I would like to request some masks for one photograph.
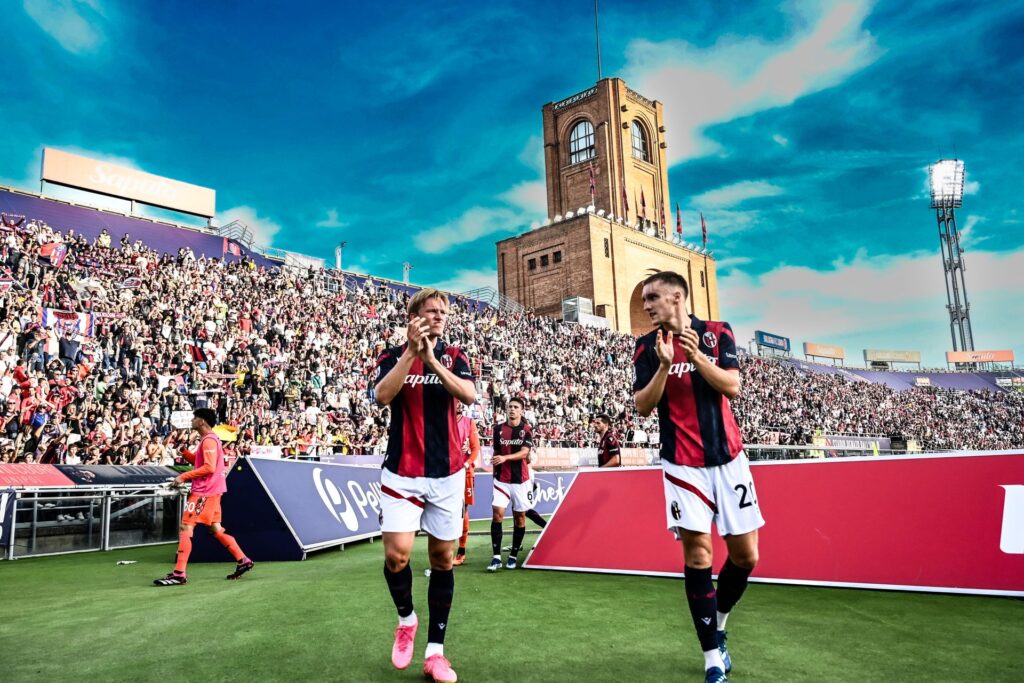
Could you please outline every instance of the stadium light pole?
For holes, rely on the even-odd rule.
[[[955,209],[962,207],[965,171],[965,165],[962,160],[940,160],[929,167],[931,206],[936,212],[945,278],[953,351],[974,351],[974,344],[970,318],[970,305],[967,297],[963,253],[955,218]]]
[[[342,269],[342,262],[343,248],[347,245],[347,241],[343,241],[338,244],[335,250],[336,262],[336,270],[340,272]]]
[[[414,267],[408,262],[403,262],[403,283],[408,285],[410,281],[410,272]]]

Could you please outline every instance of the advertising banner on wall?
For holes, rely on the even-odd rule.
[[[760,560],[752,581],[794,584],[1020,596],[1024,596],[1024,452],[989,452],[983,453],[872,457],[752,463],[753,496],[767,523],[759,532]],[[682,575],[683,559],[679,544],[668,530],[661,468],[580,471],[524,565],[528,568],[649,575]],[[723,558],[726,546],[716,534],[714,555]],[[956,552],[950,552],[950,539],[956,539]],[[950,501],[955,501],[955,514],[950,514]]]
[[[1013,350],[984,350],[982,351],[950,351],[946,352],[947,363],[989,363],[993,362],[1002,363],[1014,363],[1014,354]]]
[[[55,465],[56,468],[77,486],[145,486],[165,483],[177,476],[178,472],[171,468],[159,466],[111,465]]]
[[[782,351],[789,352],[791,348],[791,338],[759,330],[755,332],[755,339],[757,344]]]
[[[872,362],[912,363],[921,364],[921,355],[920,351],[881,350],[874,349],[865,349],[863,352],[865,362]]]
[[[807,356],[841,360],[845,359],[845,350],[841,346],[804,342],[803,347],[804,354]]]
[[[215,216],[215,190],[186,183],[103,161],[96,160],[50,148],[44,148],[41,180],[53,183],[90,191],[208,218]]]
[[[54,466],[45,464],[7,463],[0,463],[0,487],[34,488],[51,487],[73,487],[74,483],[69,479]]]

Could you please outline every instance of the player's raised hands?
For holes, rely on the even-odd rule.
[[[674,347],[673,342],[674,334],[669,330],[663,329],[659,329],[657,337],[656,350],[661,365],[666,366],[670,366],[674,358]]]
[[[696,331],[691,327],[684,328],[679,336],[680,342],[684,349],[688,358],[692,359],[698,352],[699,348],[699,337]]]
[[[409,348],[417,355],[422,356],[428,346],[427,340],[427,336],[429,332],[429,325],[424,319],[418,316],[412,316],[407,327],[407,337]]]

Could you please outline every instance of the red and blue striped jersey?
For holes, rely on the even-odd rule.
[[[383,467],[400,476],[442,478],[459,472],[465,465],[465,456],[458,426],[457,399],[446,390],[435,373],[426,371],[422,360],[414,360],[401,390],[390,403],[391,411],[387,451]],[[469,360],[462,350],[438,340],[434,349],[435,357],[459,379],[473,381],[473,376]],[[404,352],[406,345],[386,349],[378,358],[375,384],[380,382],[396,364]]]
[[[498,423],[493,426],[493,455],[513,455],[525,447],[531,449],[534,445],[532,427],[522,419],[519,425],[514,426],[507,423]],[[524,483],[529,480],[529,458],[523,460],[513,461],[493,466],[493,473],[494,480],[506,483]]]
[[[709,467],[727,464],[743,450],[741,435],[727,397],[712,388],[689,360],[678,337],[674,337],[675,352],[663,394],[657,406],[660,432],[660,457],[664,460],[679,465],[695,467]],[[705,321],[691,315],[691,325],[700,338],[699,349],[722,369],[739,369],[734,333],[727,322]],[[658,329],[637,339],[634,357],[634,392],[640,391],[652,380],[660,364],[656,348]]]

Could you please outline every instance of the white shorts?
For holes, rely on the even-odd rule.
[[[742,453],[725,465],[710,467],[689,467],[663,462],[666,519],[668,528],[678,536],[678,528],[701,533],[710,533],[713,521],[722,536],[743,534],[756,530],[765,524],[760,511],[746,453]]]
[[[509,483],[494,481],[492,504],[494,508],[505,509],[511,501],[513,512],[525,512],[533,509],[535,505],[534,482],[532,478],[525,483]]]
[[[461,537],[465,504],[465,486],[466,474],[464,469],[443,478],[413,477],[401,477],[384,468],[381,474],[381,532],[414,532],[421,529],[435,538],[446,541],[456,540]]]

